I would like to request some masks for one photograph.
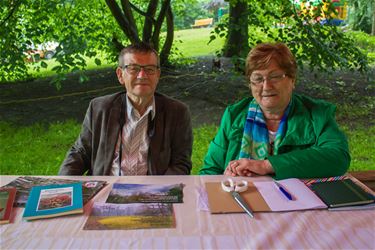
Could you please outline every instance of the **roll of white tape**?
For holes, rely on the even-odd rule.
[[[248,188],[248,182],[244,180],[240,180],[242,181],[236,182],[235,187],[235,191],[238,192],[243,192],[247,190]]]
[[[221,185],[223,190],[227,192],[229,192],[234,191],[235,187],[234,189],[234,184],[233,180],[229,178],[229,179],[221,181]]]

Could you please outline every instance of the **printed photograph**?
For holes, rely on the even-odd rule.
[[[72,206],[72,202],[73,190],[70,186],[69,188],[49,189],[45,190],[41,190],[41,191],[37,208],[37,211],[66,207]]]
[[[84,226],[83,230],[129,230],[136,229],[159,228],[175,228],[175,222],[173,208],[173,204],[161,203],[148,203],[126,204],[96,203],[94,203],[91,213]]]
[[[132,184],[114,183],[113,187],[107,199],[106,203],[119,203],[123,204],[130,203],[153,203],[157,202],[170,203],[183,203],[183,189],[184,185],[182,183],[178,184],[166,185],[140,184]]]

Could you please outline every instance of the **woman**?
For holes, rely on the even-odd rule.
[[[286,45],[279,43],[274,44],[260,44],[251,50],[246,61],[246,72],[253,98],[247,98],[228,107],[223,116],[220,128],[216,136],[210,144],[203,166],[199,174],[223,174],[233,176],[275,175],[275,179],[294,178],[311,178],[343,175],[349,167],[350,159],[346,137],[339,129],[335,119],[335,107],[329,103],[293,93],[295,85],[297,70],[297,65],[294,57]]]

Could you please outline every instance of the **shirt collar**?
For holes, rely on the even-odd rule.
[[[139,119],[140,117],[138,112],[134,107],[129,99],[128,95],[126,95],[126,108],[127,110],[126,114],[127,118],[136,117]],[[151,103],[147,108],[144,114],[144,115],[148,115],[149,112],[151,112],[151,116],[152,120],[154,119],[155,115],[155,109],[156,111],[155,104],[155,98],[153,95]]]

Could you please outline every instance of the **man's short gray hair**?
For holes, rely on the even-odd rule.
[[[157,66],[160,67],[160,59],[157,51],[149,44],[144,42],[139,42],[141,43],[136,43],[129,45],[122,49],[119,55],[118,59],[118,63],[119,67],[123,67],[124,65],[124,56],[125,54],[134,53],[146,53],[144,54],[150,53],[154,53],[157,58]]]

